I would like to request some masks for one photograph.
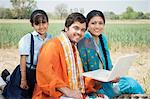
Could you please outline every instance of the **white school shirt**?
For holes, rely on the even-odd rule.
[[[26,63],[29,63],[30,65],[30,50],[31,38],[31,34],[29,33],[27,34],[21,38],[21,40],[19,42],[19,53],[20,57],[22,55],[27,55],[26,59]],[[36,65],[37,65],[38,56],[40,49],[42,46],[47,40],[51,38],[51,35],[47,33],[46,34],[46,38],[43,40],[40,36],[36,31],[33,31],[32,33],[34,40],[34,57],[33,64]]]

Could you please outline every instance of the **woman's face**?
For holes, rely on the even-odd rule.
[[[91,34],[91,35],[95,36],[99,36],[103,31],[104,27],[104,23],[103,19],[99,16],[95,16],[92,18],[91,19],[88,24],[88,30]]]

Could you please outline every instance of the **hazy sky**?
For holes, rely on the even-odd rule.
[[[105,11],[112,11],[116,13],[116,14],[120,14],[125,11],[128,6],[130,6],[136,11],[141,11],[145,13],[146,12],[150,12],[150,0],[36,0],[37,2],[37,4],[38,8],[42,9],[48,12],[53,12],[56,6],[57,5],[63,3],[67,5],[68,9],[73,8],[84,8],[85,12],[85,14],[89,11],[95,9],[100,10],[104,12]],[[11,7],[11,4],[8,2],[11,0],[0,0],[0,7]]]

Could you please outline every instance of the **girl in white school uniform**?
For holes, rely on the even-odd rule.
[[[28,33],[24,36],[23,36],[19,42],[19,47],[20,61],[20,65],[17,66],[13,72],[10,78],[10,80],[4,88],[3,92],[3,96],[8,99],[13,99],[11,98],[18,99],[30,98],[32,97],[32,93],[34,88],[34,86],[36,79],[35,74],[38,57],[39,51],[41,47],[47,40],[51,38],[51,35],[47,33],[49,23],[48,22],[48,17],[46,13],[42,10],[36,10],[31,14],[30,21],[32,28],[33,26],[34,31],[30,33]]]

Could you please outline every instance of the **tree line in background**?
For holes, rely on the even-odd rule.
[[[29,18],[31,13],[32,13],[33,10],[37,8],[36,5],[36,1],[34,0],[10,0],[11,3],[13,8],[4,8],[0,7],[0,18],[3,19],[28,19]]]
[[[37,2],[34,0],[10,0],[11,3],[13,8],[4,8],[0,7],[0,19],[28,19],[30,16],[33,10],[37,9],[37,5],[36,7]],[[104,12],[105,17],[108,19],[113,19],[111,20],[117,19],[115,20],[122,19],[150,19],[150,13],[137,12],[131,7],[127,7],[125,12],[121,13],[123,14],[118,15],[111,11],[112,12]],[[68,9],[67,5],[65,4],[60,4],[55,7],[55,11],[50,13],[48,11],[48,14],[49,18],[54,19],[63,19],[67,17],[68,15],[69,14],[73,12],[79,12],[83,14],[85,13],[84,8],[80,8]]]

